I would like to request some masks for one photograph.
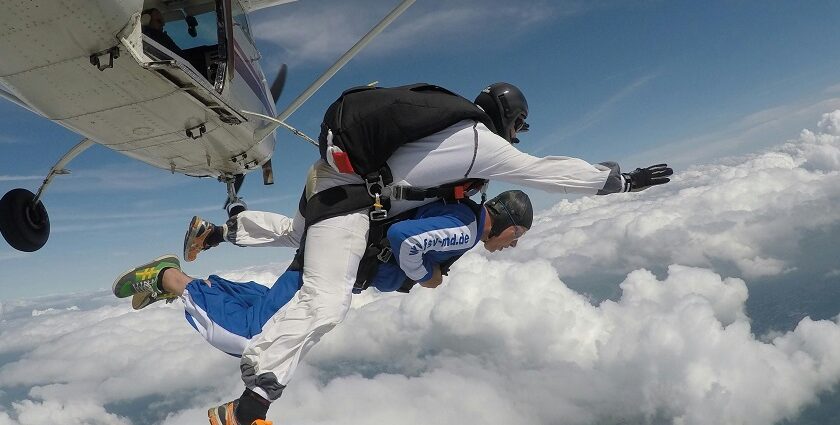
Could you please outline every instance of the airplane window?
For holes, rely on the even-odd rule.
[[[238,0],[232,0],[232,17],[235,25],[241,28],[248,38],[253,44],[253,38],[251,34],[248,22],[246,13],[244,9]]]
[[[218,36],[216,12],[212,11],[194,16],[198,24],[195,28],[197,36],[193,37],[189,34],[189,29],[186,21],[182,19],[166,22],[165,29],[168,34],[180,48],[184,50],[200,46],[218,45]]]

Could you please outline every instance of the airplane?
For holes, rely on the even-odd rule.
[[[164,170],[189,176],[215,178],[227,185],[226,211],[232,216],[246,208],[238,193],[247,173],[261,168],[264,184],[273,184],[271,160],[275,150],[275,132],[281,125],[314,145],[318,143],[285,122],[318,89],[416,0],[403,0],[279,114],[275,108],[285,82],[287,67],[282,65],[270,86],[259,64],[261,56],[255,45],[248,14],[297,0],[62,0],[0,0],[0,58],[0,97],[82,135],[82,140],[57,161],[35,193],[21,188],[11,190],[0,199],[0,233],[13,248],[30,253],[43,247],[49,238],[49,217],[41,198],[55,176],[69,173],[64,166],[95,143]]]

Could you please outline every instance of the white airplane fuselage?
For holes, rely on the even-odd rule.
[[[194,176],[230,177],[258,167],[270,159],[274,151],[274,124],[243,114],[243,110],[273,116],[277,115],[267,82],[258,62],[259,55],[249,32],[246,13],[252,2],[263,8],[267,2],[230,0],[28,0],[0,0],[0,95],[99,144],[162,169]],[[184,43],[182,52],[174,51],[141,30],[141,12],[152,7],[158,8],[166,17],[166,31]],[[198,37],[185,34],[191,16],[198,17]]]

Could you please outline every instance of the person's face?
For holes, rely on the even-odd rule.
[[[496,236],[490,238],[484,242],[484,247],[490,252],[500,251],[506,248],[511,248],[516,246],[519,238],[524,235],[527,229],[521,226],[516,225],[509,227]]]
[[[510,127],[510,132],[509,137],[512,141],[516,137],[518,133],[524,132],[528,132],[528,127],[525,122],[524,114],[520,114],[520,116],[514,121],[514,125]]]
[[[150,14],[149,28],[150,27],[158,30],[162,30],[165,24],[162,13],[158,10],[153,10]]]

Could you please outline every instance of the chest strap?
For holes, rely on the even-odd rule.
[[[428,199],[439,198],[447,202],[454,202],[464,200],[477,193],[488,183],[486,180],[478,179],[467,179],[450,184],[429,188],[419,188],[408,186],[390,186],[390,198],[397,200],[420,201]]]

